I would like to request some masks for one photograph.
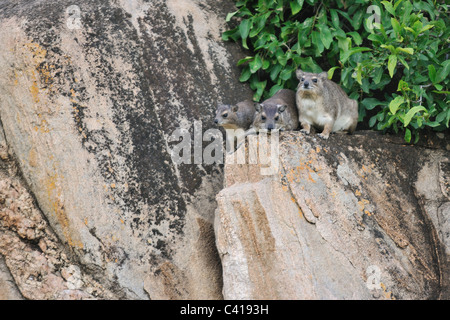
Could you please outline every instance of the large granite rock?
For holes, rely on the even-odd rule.
[[[449,189],[450,169],[450,142],[447,135],[433,143],[415,146],[403,145],[403,140],[373,133],[358,132],[354,135],[333,135],[326,142],[315,136],[305,136],[297,131],[280,135],[279,154],[271,160],[279,163],[278,169],[270,174],[260,171],[273,164],[252,163],[249,157],[243,165],[238,163],[236,154],[228,154],[225,170],[225,187],[217,196],[218,207],[216,213],[216,239],[223,266],[224,299],[449,299],[450,231],[449,227],[450,207]],[[247,157],[256,149],[269,146],[263,138],[254,149],[255,143],[243,145],[236,152]]]
[[[17,180],[34,202],[28,202],[34,223],[30,230],[36,230],[36,221],[46,221],[45,228],[32,239],[16,230],[17,219],[7,224],[16,214],[1,203],[2,220],[0,227],[0,267],[6,266],[24,298],[67,298],[63,291],[73,287],[66,278],[72,279],[81,297],[154,299],[221,298],[221,270],[212,227],[216,195],[222,187],[222,169],[216,165],[173,164],[170,154],[172,132],[179,127],[193,131],[193,120],[202,121],[204,130],[211,126],[216,104],[221,101],[234,102],[251,97],[249,89],[239,83],[239,71],[235,65],[243,55],[234,44],[225,44],[221,39],[226,14],[233,10],[233,1],[162,0],[158,1],[38,1],[21,0],[0,2],[0,87],[1,155],[17,168],[12,175],[5,172],[3,187],[8,194],[11,183]],[[22,279],[35,271],[25,261],[28,257],[17,254],[24,247],[51,267],[27,287]],[[37,245],[49,237],[57,253],[58,264],[48,262],[55,257]],[[84,277],[93,276],[102,290],[94,290]],[[17,242],[17,252],[3,242],[7,237]],[[54,284],[54,288],[42,291],[42,287]],[[10,198],[19,201],[20,195],[13,194]]]

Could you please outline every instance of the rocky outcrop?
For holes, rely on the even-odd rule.
[[[251,164],[248,157],[245,164],[238,164],[235,154],[228,155],[225,167],[225,187],[217,196],[218,207],[216,213],[216,239],[223,266],[224,299],[449,299],[449,221],[450,213],[449,184],[450,142],[447,135],[437,143],[415,146],[404,145],[402,140],[373,133],[358,132],[354,135],[333,135],[326,142],[315,136],[305,136],[296,131],[280,135],[279,155],[271,160],[279,160],[279,167],[273,174],[261,173],[269,165]],[[251,148],[242,146],[236,151],[249,157]]]
[[[405,146],[398,140],[375,134],[335,135],[324,141],[295,132],[282,134],[275,172],[249,162],[233,166],[229,153],[224,175],[223,166],[197,161],[191,164],[174,162],[170,152],[178,142],[171,134],[179,128],[189,133],[193,144],[209,144],[201,134],[212,126],[215,106],[220,102],[232,103],[250,98],[252,93],[238,81],[237,61],[246,55],[234,45],[221,41],[226,13],[233,11],[234,1],[191,0],[37,1],[19,0],[0,2],[0,278],[0,299],[345,299],[433,299],[449,297],[449,140],[442,140],[439,145]]]
[[[1,213],[0,236],[0,279],[14,279],[16,291],[26,298],[50,298],[209,299],[221,299],[221,270],[212,227],[216,195],[222,187],[222,169],[215,165],[177,165],[170,157],[172,131],[180,127],[193,131],[193,120],[202,121],[204,130],[211,126],[216,104],[221,101],[239,101],[250,97],[252,93],[238,82],[239,71],[235,64],[244,55],[233,45],[221,41],[225,15],[233,9],[233,1],[109,1],[3,1],[0,5],[0,124],[0,156],[10,159],[3,164]],[[15,167],[12,173],[5,166]]]

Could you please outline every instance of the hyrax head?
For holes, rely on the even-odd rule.
[[[311,91],[311,93],[315,91],[317,91],[323,88],[323,82],[327,80],[328,76],[327,72],[317,73],[311,73],[305,72],[299,69],[296,71],[296,75],[299,80],[299,84],[297,88],[299,90],[305,92]]]
[[[257,129],[265,129],[269,131],[274,130],[280,130],[283,126],[283,114],[287,107],[287,105],[275,104],[262,104],[256,103],[255,108],[257,112],[255,116],[254,126]]]
[[[236,105],[231,105],[220,104],[217,108],[214,123],[220,126],[235,125],[237,121],[237,117],[236,113],[239,109],[240,108]]]

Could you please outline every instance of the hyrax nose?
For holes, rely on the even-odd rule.
[[[307,81],[304,82],[304,87],[307,88],[309,87],[309,82]]]
[[[273,130],[274,129],[274,125],[272,124],[268,124],[267,127],[268,130]]]
[[[218,124],[219,120],[217,119],[215,119],[214,122],[216,124]]]

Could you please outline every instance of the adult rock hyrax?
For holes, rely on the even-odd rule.
[[[294,130],[298,128],[298,114],[295,102],[296,92],[289,89],[281,89],[275,93],[272,97],[260,103],[255,104],[256,113],[255,114],[252,126],[246,134],[254,134],[262,130],[270,131],[275,130],[283,131]]]
[[[301,131],[307,134],[310,133],[311,125],[322,131],[319,136],[324,139],[328,139],[330,132],[346,131],[352,134],[356,128],[358,120],[358,106],[357,101],[350,99],[340,86],[328,79],[327,72],[317,73],[308,73],[298,69],[296,75],[300,82],[297,88],[296,101],[299,114],[299,121],[302,127]]]
[[[240,140],[245,137],[245,131],[248,130],[253,122],[255,112],[254,103],[250,100],[246,100],[233,105],[219,104],[216,111],[215,121],[214,119],[215,124],[224,128],[226,132],[227,146],[227,151],[232,151],[235,139]]]

